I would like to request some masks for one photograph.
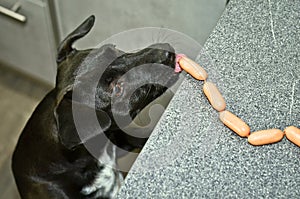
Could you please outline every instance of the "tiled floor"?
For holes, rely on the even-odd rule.
[[[17,191],[11,170],[11,156],[19,136],[23,128],[38,102],[40,101],[50,88],[42,85],[41,83],[33,81],[28,78],[6,68],[0,66],[0,199],[16,199],[20,198]]]

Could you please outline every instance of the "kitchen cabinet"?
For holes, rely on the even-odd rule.
[[[151,0],[144,1],[136,0],[111,0],[107,1],[95,0],[53,0],[55,5],[55,13],[58,20],[58,30],[60,41],[86,18],[92,14],[96,16],[95,26],[86,38],[79,40],[75,45],[79,48],[95,47],[104,40],[113,35],[133,28],[152,27],[159,27],[172,29],[184,33],[193,38],[201,44],[203,44],[215,26],[225,7],[226,0],[188,0],[184,1],[164,0],[165,1]],[[167,36],[171,36],[162,34],[161,38],[154,38],[162,40]]]
[[[15,3],[19,3],[21,8],[15,11],[26,18],[26,22],[21,22],[3,14],[0,14],[0,65],[6,65],[25,73],[50,85],[54,85],[56,72],[56,64],[55,60],[57,44],[62,40],[81,23],[84,19],[93,14],[96,16],[96,22],[94,27],[89,35],[75,43],[75,47],[80,49],[94,47],[114,34],[134,28],[149,27],[159,27],[173,29],[184,33],[193,38],[201,44],[203,44],[214,27],[225,7],[225,0],[195,0],[179,1],[167,0],[163,1],[151,0],[147,1],[131,0],[111,0],[109,1],[91,0],[0,0],[0,7],[11,9]],[[164,41],[164,37],[173,36],[171,35],[162,35],[161,38],[154,38],[154,40]]]
[[[56,72],[55,52],[56,50],[54,35],[49,6],[47,1],[43,0],[23,0],[19,1],[15,0],[0,0],[0,7],[11,9],[15,3],[20,3],[20,8],[16,12],[27,18],[25,22],[21,22],[11,17],[4,14],[0,14],[0,59],[1,65],[6,65],[31,76],[48,84],[54,85]]]

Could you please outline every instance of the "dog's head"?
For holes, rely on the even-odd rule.
[[[81,50],[77,50],[72,47],[73,43],[78,39],[84,36],[89,32],[93,25],[95,20],[94,16],[91,16],[69,35],[61,44],[58,50],[57,62],[58,64],[58,71],[56,84],[57,102],[56,114],[61,140],[69,149],[81,143],[80,139],[72,137],[67,133],[71,130],[65,128],[66,124],[73,121],[73,116],[67,114],[65,110],[78,107],[82,112],[96,111],[97,116],[101,127],[105,131],[109,129],[114,130],[118,129],[121,125],[125,126],[146,106],[152,101],[164,93],[178,78],[178,74],[174,72],[175,62],[175,54],[174,50],[170,45],[165,43],[155,44],[133,53],[126,53],[118,49],[113,45],[105,45],[97,49]]]

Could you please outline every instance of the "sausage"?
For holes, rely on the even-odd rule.
[[[252,133],[248,138],[248,142],[251,144],[256,146],[261,145],[269,144],[274,143],[279,141],[283,139],[284,134],[281,130],[277,129],[270,129],[266,130],[263,130],[255,132]]]
[[[284,131],[287,138],[289,140],[293,143],[300,147],[300,129],[294,126],[290,126],[288,127],[284,130]]]
[[[224,111],[226,107],[226,103],[223,97],[216,86],[216,85],[210,82],[205,82],[203,87],[203,91],[206,96],[208,99],[210,103],[214,109],[220,112],[220,111]]]
[[[248,137],[250,133],[250,127],[241,119],[232,113],[226,110],[221,112],[220,111],[219,117],[222,122],[233,131],[239,135],[239,136],[244,137]]]
[[[179,61],[180,67],[196,79],[199,80],[206,80],[208,76],[207,72],[199,65],[197,63],[190,59],[184,56],[182,57],[181,57]]]

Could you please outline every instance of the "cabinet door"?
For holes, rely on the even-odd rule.
[[[30,0],[21,0],[21,7],[17,12],[27,17],[25,24],[3,14],[0,14],[0,58],[0,62],[5,65],[12,67],[33,77],[52,85],[54,84],[56,71],[55,52],[55,46],[51,22],[49,9],[46,1]],[[17,0],[10,1],[4,0],[0,0],[0,5],[9,9]]]
[[[143,1],[137,0],[52,0],[55,4],[56,13],[58,21],[60,41],[88,16],[92,14],[96,15],[96,22],[94,27],[88,36],[78,41],[75,45],[81,48],[85,48],[97,46],[101,42],[114,34],[133,28],[150,27],[161,27],[168,28],[182,32],[192,37],[202,44],[204,43],[206,39],[213,29],[217,22],[225,7],[225,0],[186,0],[182,1],[166,0],[161,1],[157,0],[147,0]],[[170,36],[161,34],[161,38],[154,38],[163,41],[165,37]]]

